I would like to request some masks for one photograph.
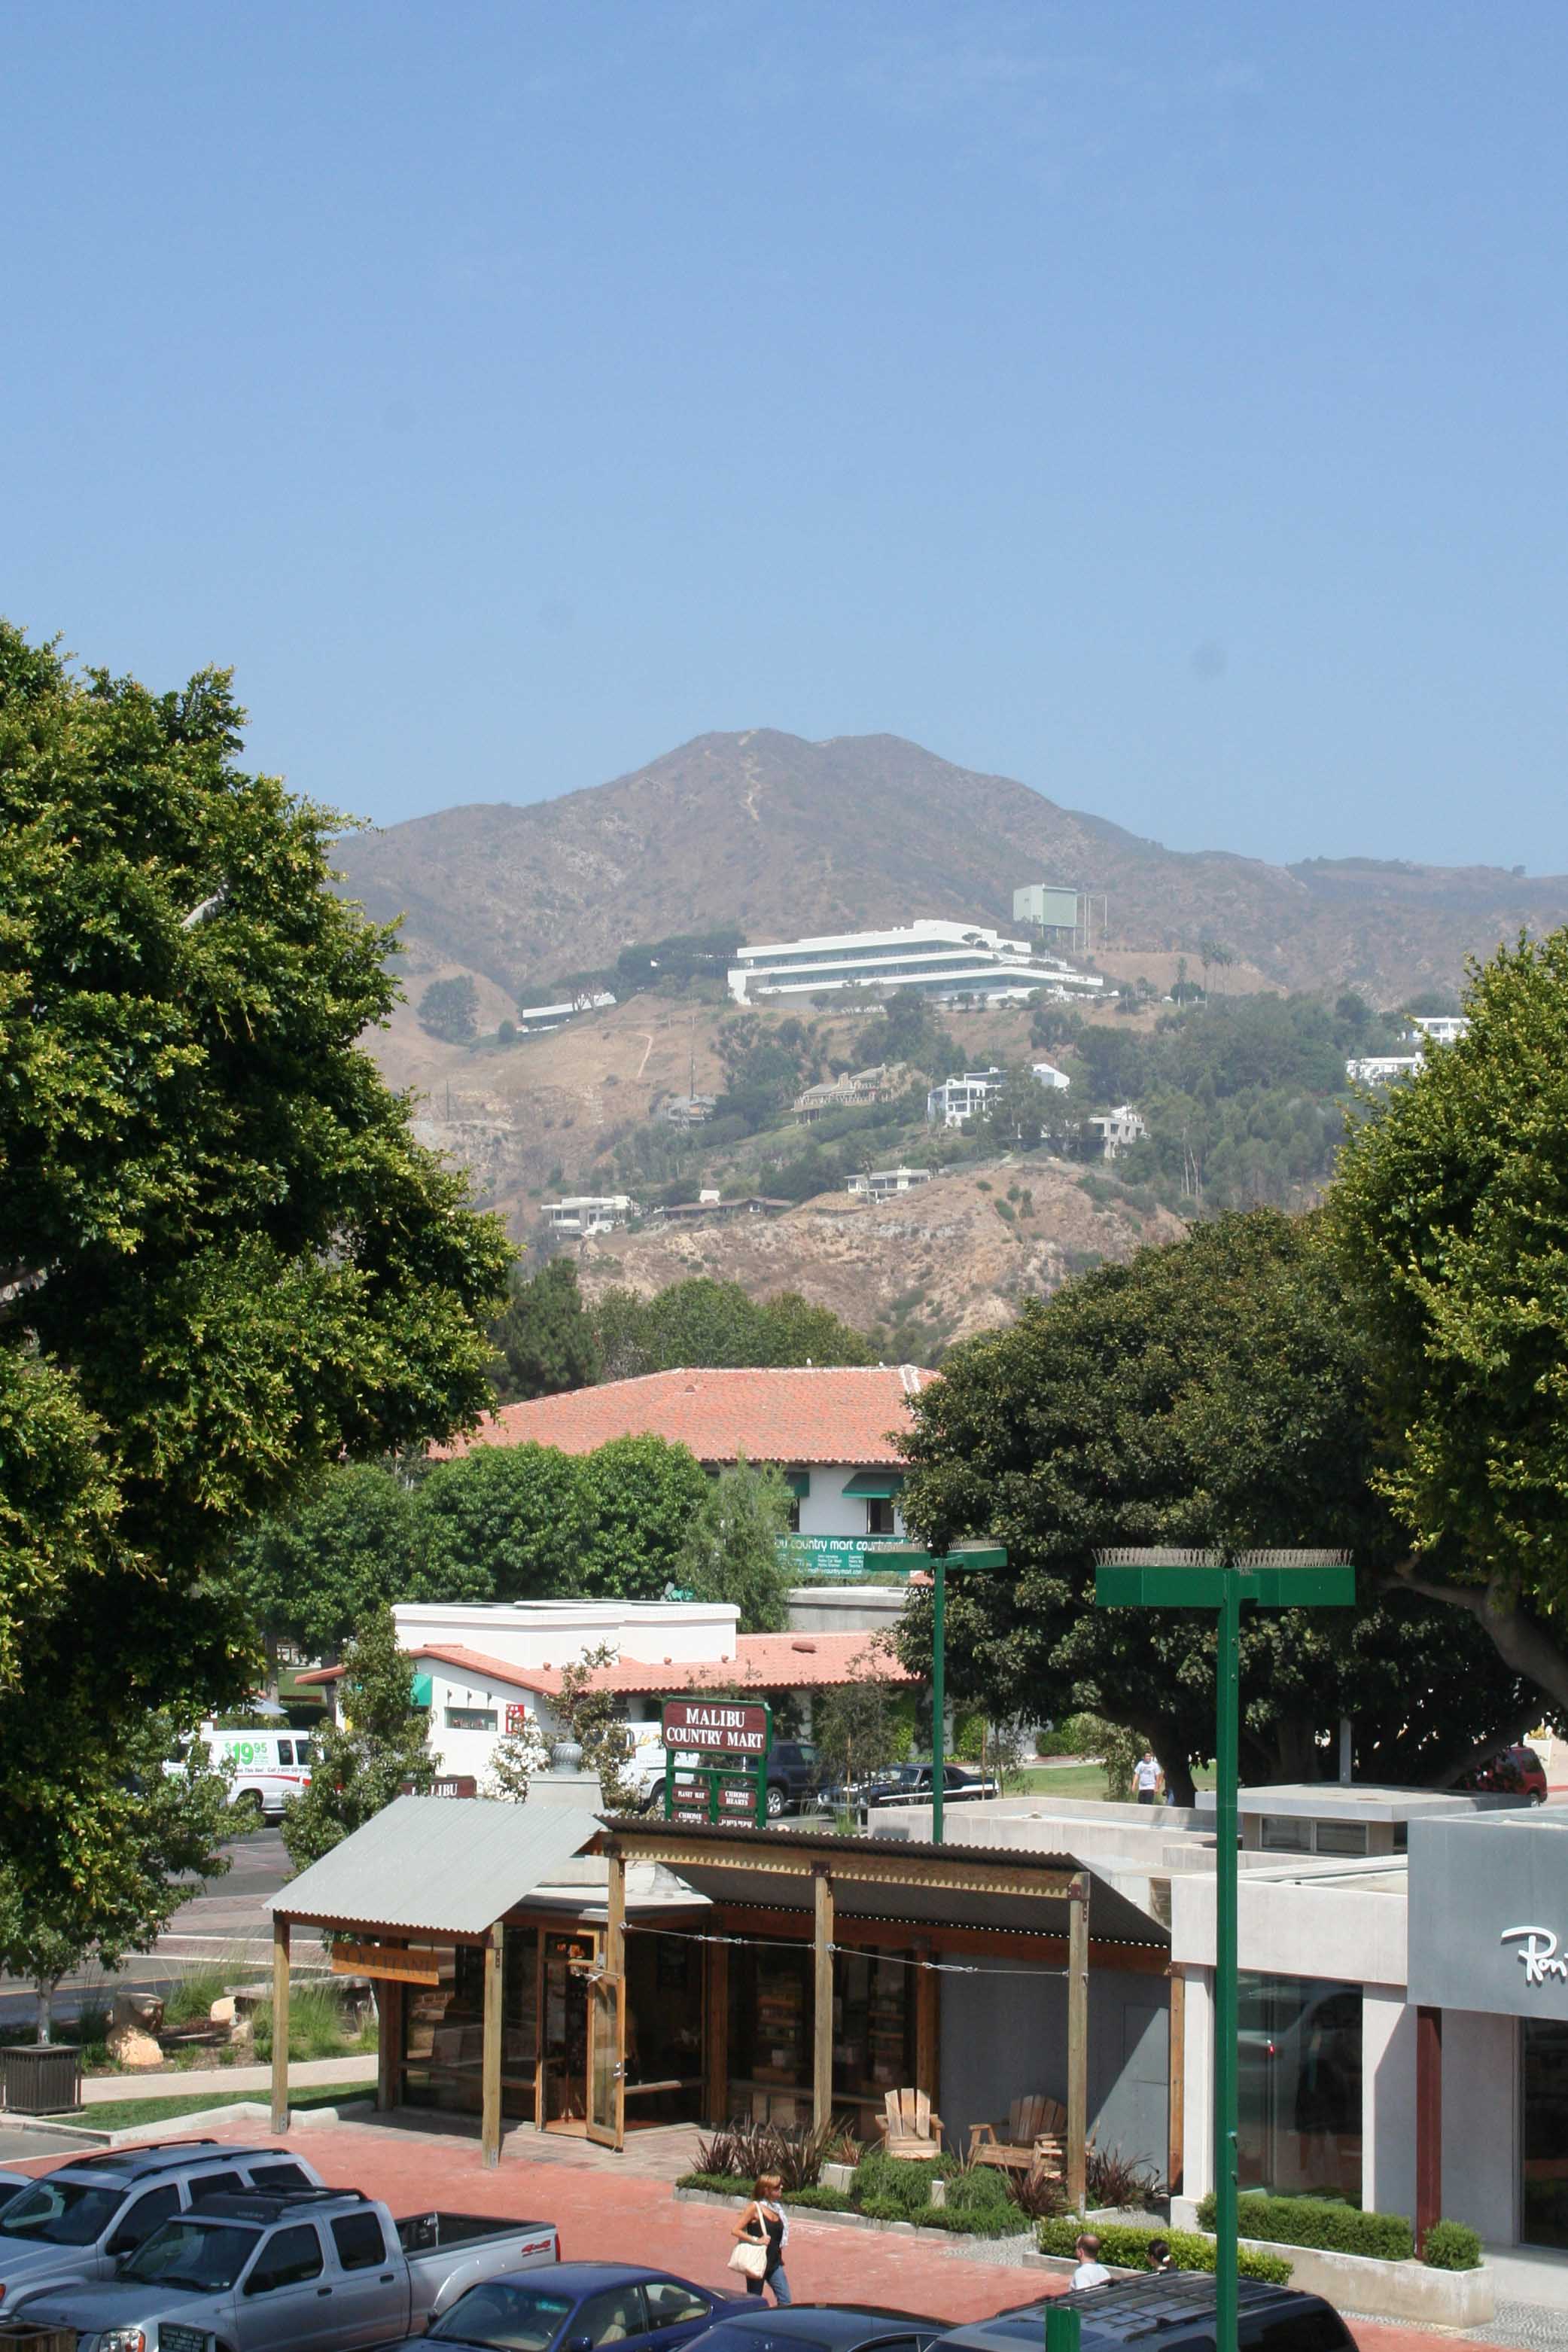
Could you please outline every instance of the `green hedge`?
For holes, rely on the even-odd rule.
[[[1100,2259],[1112,2269],[1144,2270],[1149,2243],[1157,2237],[1166,2240],[1176,2270],[1212,2272],[1215,2266],[1214,2240],[1197,2233],[1151,2226],[1106,2224],[1094,2229],[1100,2242]],[[1050,2255],[1071,2256],[1084,2225],[1073,2216],[1050,2218],[1038,2224],[1040,2251]],[[1283,2257],[1264,2254],[1244,2248],[1239,2253],[1239,2274],[1272,2284],[1287,2284],[1292,2267]]]
[[[734,2197],[745,2197],[750,2194],[750,2182],[736,2175],[693,2172],[680,2177],[675,2185],[679,2188],[702,2190]],[[810,2187],[785,2193],[782,2201],[788,2206],[802,2206],[818,2210],[844,2211],[852,2209],[850,2198],[839,2191],[824,2187]]]
[[[1461,2271],[1479,2267],[1482,2258],[1482,2242],[1478,2233],[1469,2226],[1445,2220],[1437,2222],[1427,2231],[1422,2256],[1423,2263],[1427,2266],[1448,2271]]]
[[[852,2200],[845,2193],[825,2186],[815,2185],[805,2187],[786,2194],[782,2201],[789,2206],[832,2211],[847,2211],[852,2210]]]
[[[866,2210],[870,2201],[891,2202],[898,2208],[901,2219],[923,2217],[929,2206],[932,2179],[946,2178],[952,2160],[921,2161],[894,2158],[880,2150],[871,2150],[862,2157],[854,2175],[854,2199],[862,2210]]]
[[[1252,2194],[1239,2198],[1238,2227],[1243,2237],[1391,2261],[1409,2260],[1415,2252],[1412,2222],[1405,2216],[1364,2210],[1334,2201],[1306,2197],[1272,2197]],[[1198,2223],[1206,2231],[1214,2230],[1215,2200],[1211,2193],[1198,2204]]]
[[[947,2212],[1001,2214],[1014,2217],[1013,2227],[1023,2227],[1017,2204],[1009,2192],[1007,2179],[999,2168],[987,2165],[960,2172],[946,2178],[945,2209]]]

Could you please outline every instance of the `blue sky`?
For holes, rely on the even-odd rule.
[[[0,372],[0,610],[91,658],[166,686],[209,660],[236,667],[256,762],[382,823],[458,801],[532,799],[621,773],[706,729],[773,725],[813,737],[888,730],[1182,847],[1223,846],[1281,858],[1354,853],[1568,869],[1568,278],[1563,0],[1314,0],[1312,6],[758,0],[101,6],[11,0],[0,89],[5,367]]]

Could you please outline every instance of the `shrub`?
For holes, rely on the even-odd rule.
[[[1421,2259],[1427,2266],[1451,2271],[1469,2270],[1479,2266],[1483,2254],[1479,2234],[1468,2226],[1443,2219],[1427,2231]]]
[[[1085,2161],[1086,2203],[1092,2208],[1131,2208],[1145,2206],[1163,2192],[1163,2185],[1153,2159],[1146,2157],[1126,2158],[1114,2149],[1088,2148]]]
[[[1212,2272],[1215,2266],[1214,2239],[1193,2232],[1166,2229],[1152,2225],[1099,2225],[1095,2232],[1100,2241],[1100,2259],[1112,2269],[1144,2270],[1148,2244],[1157,2236],[1166,2239],[1176,2270]],[[1070,2215],[1039,2223],[1039,2242],[1042,2253],[1071,2257],[1083,2225],[1077,2217]],[[1239,2253],[1239,2274],[1277,2284],[1288,2284],[1291,2265],[1284,2258],[1241,2248]]]
[[[963,2168],[946,2180],[945,2210],[949,2213],[1000,2213],[1009,2217],[1009,2226],[1017,2227],[1015,2206],[1009,2193],[1007,2177],[1000,2168],[988,2165]]]
[[[885,2221],[901,2221],[911,2218],[901,2204],[890,2198],[870,2198],[860,2203],[858,2210],[868,2219]]]
[[[810,2209],[834,2211],[847,2211],[852,2210],[852,2200],[841,2191],[821,2186],[806,2186],[785,2193],[787,2202],[793,2206]]]
[[[289,2059],[298,2061],[340,2055],[352,2049],[372,2049],[376,2046],[373,2024],[356,2035],[350,2035],[343,2008],[336,1991],[329,1986],[308,1985],[293,1988],[289,2003]],[[254,2016],[255,2053],[258,2063],[270,2063],[273,2037],[273,2013],[271,2001],[258,2004]]]
[[[854,2188],[854,2200],[862,2210],[869,2210],[872,2203],[890,2202],[896,2207],[899,2218],[923,2218],[929,2208],[931,2179],[945,2176],[946,2164],[893,2158],[878,2149],[865,2155],[857,2168]]]
[[[1037,2166],[1025,2174],[1009,2169],[1004,2176],[1010,2200],[1027,2219],[1037,2221],[1066,2212],[1068,2202],[1065,2182]]]
[[[212,2005],[228,1992],[225,1971],[215,1963],[208,1963],[191,1969],[172,1987],[164,2003],[163,2022],[166,2028],[207,2024]]]
[[[1239,2200],[1238,2224],[1240,2234],[1247,2237],[1391,2261],[1409,2260],[1414,2252],[1413,2227],[1406,2217],[1360,2210],[1331,2200],[1312,2198],[1244,2195]],[[1211,2231],[1214,2225],[1214,2199],[1211,2194],[1199,2202],[1198,2220],[1201,2227]]]
[[[832,2120],[820,2131],[809,2126],[785,2127],[768,2123],[740,2120],[728,2125],[698,2144],[696,2170],[705,2174],[724,2175],[749,2184],[765,2172],[778,2173],[786,2197],[818,2183],[822,2162],[843,2138],[848,2126],[842,2117]]]

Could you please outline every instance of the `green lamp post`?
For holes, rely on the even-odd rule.
[[[1095,1601],[1101,1606],[1205,1608],[1217,1614],[1216,1832],[1217,1849],[1213,2089],[1213,2127],[1216,2220],[1216,2352],[1237,2352],[1238,2080],[1237,1797],[1239,1712],[1239,1651],[1240,1609],[1244,1603],[1269,1608],[1340,1606],[1354,1603],[1354,1570],[1343,1552],[1290,1551],[1227,1552],[1153,1549],[1114,1549],[1097,1554]]]
[[[877,1547],[876,1560],[906,1578],[916,1573],[929,1573],[933,1580],[933,1843],[941,1843],[944,1840],[946,1580],[948,1570],[993,1569],[1007,1565],[1007,1549],[997,1545],[963,1545],[946,1554],[934,1554],[909,1544],[890,1542]]]

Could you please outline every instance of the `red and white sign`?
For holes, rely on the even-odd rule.
[[[757,1760],[765,1755],[769,1746],[770,1712],[765,1704],[679,1698],[665,1699],[663,1710],[663,1743],[673,1752],[713,1752]]]

